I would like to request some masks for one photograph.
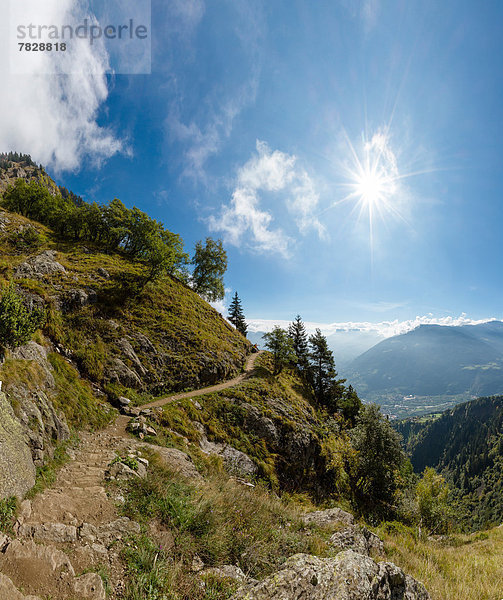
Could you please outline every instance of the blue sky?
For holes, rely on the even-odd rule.
[[[13,92],[3,92],[1,147],[32,153],[60,182],[89,200],[106,201],[118,196],[127,206],[138,206],[182,236],[190,253],[196,241],[209,235],[223,237],[230,261],[225,286],[241,296],[246,316],[255,320],[290,319],[299,312],[305,320],[322,323],[404,321],[427,315],[436,320],[467,314],[468,319],[501,318],[502,252],[503,16],[502,2],[342,0],[276,0],[272,2],[245,0],[152,0],[152,75],[72,76],[62,84],[59,97],[49,76],[16,77]],[[38,105],[29,104],[29,90],[37,80],[37,94],[45,93]],[[29,128],[20,108],[27,107]]]

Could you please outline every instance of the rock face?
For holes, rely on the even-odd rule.
[[[135,371],[131,370],[120,358],[114,358],[111,363],[107,368],[106,376],[109,381],[118,383],[128,387],[139,389],[142,388],[142,381]]]
[[[193,422],[200,434],[199,445],[202,451],[206,454],[218,455],[222,457],[227,471],[233,475],[244,477],[250,477],[256,475],[259,470],[251,458],[246,454],[226,444],[210,442],[206,436],[206,431],[203,425],[197,422]]]
[[[17,419],[11,406],[4,393],[0,392],[0,498],[15,496],[20,498],[34,485],[36,471],[29,445],[29,440],[21,425]]]
[[[42,466],[45,460],[52,457],[53,449],[53,443],[67,440],[70,434],[68,426],[63,415],[57,413],[50,400],[50,395],[56,388],[51,366],[47,358],[47,350],[42,346],[32,341],[11,352],[10,358],[19,361],[27,361],[35,363],[37,381],[28,386],[22,383],[10,384],[6,390],[11,398],[14,398],[17,405],[16,412],[16,418],[20,423],[29,441],[29,445],[35,466]]]
[[[392,563],[377,563],[370,558],[349,550],[338,554],[335,558],[321,559],[310,555],[298,554],[291,557],[284,563],[283,569],[262,581],[242,588],[231,598],[234,600],[431,600],[429,595],[422,584],[413,579]]]
[[[15,272],[15,276],[21,278],[29,278],[40,279],[47,275],[53,275],[59,273],[66,273],[65,267],[56,261],[56,252],[52,250],[47,250],[34,257],[30,258],[25,262],[18,266]]]

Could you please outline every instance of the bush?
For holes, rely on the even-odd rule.
[[[17,499],[14,497],[4,499],[0,499],[0,530],[8,533],[12,533],[12,528],[13,522],[17,512]]]
[[[45,319],[45,311],[35,308],[30,311],[24,305],[21,298],[17,293],[13,284],[10,284],[0,301],[0,346],[5,347],[15,348],[29,341],[37,329],[42,326]]]

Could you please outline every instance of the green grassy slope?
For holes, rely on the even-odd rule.
[[[0,289],[13,279],[18,291],[24,295],[28,304],[45,306],[48,317],[43,332],[61,354],[69,358],[85,377],[102,388],[111,396],[128,395],[139,400],[181,390],[189,390],[219,382],[240,373],[250,349],[250,343],[207,303],[182,282],[168,276],[139,290],[136,282],[147,266],[118,252],[108,253],[101,248],[88,242],[70,243],[57,237],[49,228],[14,213],[0,210]],[[16,270],[48,250],[55,251],[54,259],[65,269],[53,273],[21,274]],[[56,193],[56,184],[34,167],[25,166],[15,171],[21,176],[47,179],[47,187]],[[0,173],[0,181],[12,183],[13,171]]]

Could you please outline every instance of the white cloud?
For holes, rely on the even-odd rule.
[[[225,318],[227,318],[228,307],[230,294],[232,290],[229,288],[225,288],[225,292],[223,300],[213,301],[215,302],[209,302],[210,305]]]
[[[30,153],[35,160],[58,170],[73,170],[78,168],[84,157],[99,162],[125,149],[113,132],[97,123],[98,111],[109,95],[105,72],[108,67],[108,58],[102,44],[96,43],[92,47],[87,43],[73,44],[64,55],[60,53],[39,52],[33,61],[33,54],[24,58],[23,74],[13,74],[8,61],[9,25],[5,20],[0,27],[1,46],[0,71],[2,75],[2,93],[0,97],[0,149]],[[11,26],[24,22],[28,13],[32,19],[38,17],[38,23],[58,23],[69,22],[82,17],[82,3],[78,0],[46,0],[42,3],[31,0],[18,0],[11,4]],[[6,0],[1,0],[0,7],[4,17],[7,12]],[[56,74],[59,69],[69,74]]]
[[[309,229],[313,229],[322,237],[326,236],[326,230],[313,213],[317,207],[319,199],[314,183],[306,171],[296,165],[298,157],[276,150],[272,151],[264,141],[257,141],[256,146],[257,153],[238,170],[236,184],[230,203],[222,206],[220,217],[211,216],[208,222],[210,229],[224,234],[228,242],[237,246],[242,245],[261,252],[276,252],[287,259],[293,240],[280,228],[273,228],[274,218],[272,212],[260,208],[261,192],[280,193],[286,197],[285,203],[289,212],[293,217],[301,233],[305,234]]]
[[[414,329],[421,325],[433,325],[450,326],[473,325],[479,324],[495,320],[494,318],[475,320],[469,318],[463,313],[457,317],[450,316],[437,318],[430,314],[422,316],[418,316],[413,319],[402,321],[395,320],[376,323],[366,322],[350,322],[328,323],[305,322],[306,329],[309,334],[313,333],[318,327],[326,337],[338,332],[350,331],[355,332],[376,333],[384,338],[386,338],[405,333]],[[265,332],[270,331],[276,326],[287,328],[291,321],[279,320],[252,319],[247,321],[249,332]]]

